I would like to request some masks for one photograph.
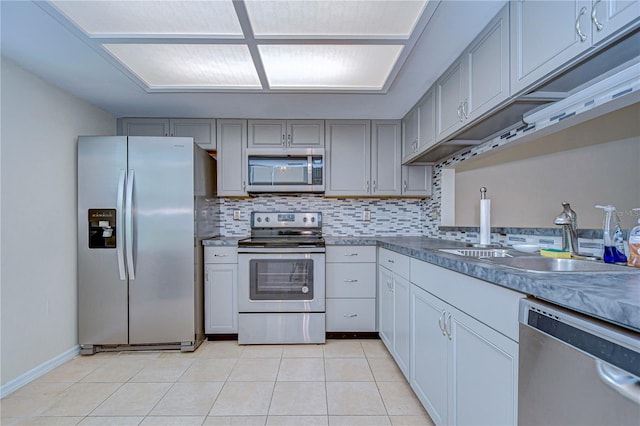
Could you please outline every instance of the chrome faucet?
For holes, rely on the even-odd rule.
[[[577,217],[576,212],[572,210],[568,202],[563,202],[562,205],[564,209],[554,220],[554,224],[562,226],[562,250],[570,252],[573,255],[578,255]]]

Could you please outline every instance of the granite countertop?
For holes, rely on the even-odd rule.
[[[586,273],[538,273],[515,269],[472,258],[463,257],[438,251],[439,248],[449,248],[464,247],[465,243],[421,237],[325,237],[326,245],[376,245],[452,270],[526,294],[636,331],[640,331],[640,271],[631,268],[619,273],[590,272]]]

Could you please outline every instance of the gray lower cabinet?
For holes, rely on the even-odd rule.
[[[327,246],[326,263],[326,332],[376,332],[376,246]]]
[[[205,251],[205,286],[204,290],[205,298],[205,334],[234,334],[238,332],[237,277],[237,247],[214,247],[206,246]]]
[[[411,372],[408,379],[412,388],[436,425],[480,424],[505,425],[517,423],[518,339],[517,335],[518,301],[523,295],[428,263],[411,259],[412,283],[410,293],[411,327]]]
[[[379,332],[381,339],[405,376],[409,378],[410,358],[410,302],[409,261],[408,257],[380,247],[378,254],[378,264],[379,324]]]

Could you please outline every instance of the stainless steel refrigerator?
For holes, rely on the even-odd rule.
[[[190,138],[154,137],[95,136],[78,138],[78,333],[82,355],[104,350],[174,348],[185,351],[194,350],[204,338],[203,311],[203,252],[201,240],[213,236],[214,230],[201,223],[207,220],[206,199],[215,196],[215,161]]]

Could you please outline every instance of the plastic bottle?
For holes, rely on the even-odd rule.
[[[640,218],[638,218],[638,225],[631,229],[629,236],[628,242],[629,248],[629,258],[627,264],[631,266],[640,268]],[[635,208],[634,211],[640,211],[640,208]]]
[[[627,263],[627,259],[624,253],[624,246],[623,235],[618,217],[615,213],[617,209],[612,205],[603,206],[599,204],[594,207],[604,209],[605,215],[603,225],[603,234],[604,250],[603,259],[605,263]]]

